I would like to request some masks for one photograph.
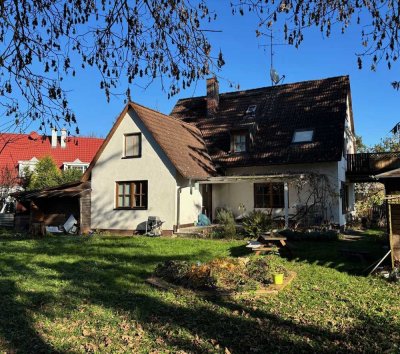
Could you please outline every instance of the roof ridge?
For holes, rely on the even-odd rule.
[[[14,133],[4,132],[0,132],[0,137],[11,136],[25,137],[29,137],[33,131],[29,133]],[[70,135],[66,137],[68,138],[87,139],[91,139],[104,140],[104,138],[99,137],[81,136]],[[40,137],[51,137],[51,135],[49,135],[41,134],[35,131]]]
[[[260,90],[259,91],[267,89],[274,89],[278,87],[282,87],[292,85],[306,84],[312,82],[324,81],[327,80],[343,78],[349,78],[348,74],[344,75],[341,75],[330,77],[323,78],[319,79],[307,80],[288,83],[272,86],[264,86],[250,89],[233,91],[231,92],[224,92],[219,94],[219,96],[234,95],[239,93],[248,92],[250,93],[256,91]],[[177,103],[180,101],[187,100],[204,98],[208,97],[205,95],[201,95],[203,96],[198,96],[182,98],[177,101]]]
[[[190,123],[182,121],[181,119],[166,114],[156,110],[143,105],[133,101],[130,101],[129,104],[132,105],[136,105],[141,107],[147,110],[154,112],[163,116],[167,118],[169,118],[181,124],[189,126],[191,128],[193,128],[198,129],[195,124]]]

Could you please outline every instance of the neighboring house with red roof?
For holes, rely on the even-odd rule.
[[[123,110],[83,177],[84,181],[91,180],[91,228],[131,232],[143,229],[148,216],[158,216],[164,221],[163,230],[172,231],[194,223],[202,212],[214,219],[219,208],[230,208],[236,217],[254,210],[263,210],[288,224],[290,217],[295,218],[306,210],[309,223],[333,223],[341,226],[346,223],[346,217],[354,209],[354,187],[346,176],[346,156],[355,150],[355,140],[349,76],[330,78],[220,94],[217,79],[207,79],[207,96],[179,100],[169,116],[131,102]]]
[[[40,159],[46,156],[51,156],[54,160],[57,166],[62,170],[73,168],[85,171],[102,143],[104,139],[87,137],[68,137],[65,129],[62,129],[59,136],[54,128],[51,136],[41,135],[35,132],[28,134],[20,134],[0,133],[0,170],[4,171],[6,168],[11,172],[11,176],[17,181],[19,177],[23,177],[24,168],[28,168],[34,170],[35,166]]]

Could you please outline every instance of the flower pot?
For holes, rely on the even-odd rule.
[[[283,284],[284,274],[282,273],[276,273],[278,274],[273,274],[273,280],[274,284],[279,285]]]

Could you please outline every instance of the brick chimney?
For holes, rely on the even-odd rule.
[[[217,79],[215,76],[206,80],[207,88],[207,115],[208,117],[212,117],[217,113],[219,104],[219,84]]]
[[[57,146],[57,130],[56,128],[52,128],[51,142],[51,146],[52,148],[56,148]]]
[[[64,127],[62,130],[61,128],[61,148],[66,148],[67,138],[67,131]]]

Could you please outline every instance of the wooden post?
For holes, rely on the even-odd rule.
[[[87,192],[83,193],[79,199],[80,219],[80,233],[85,234],[89,232],[91,227],[91,195],[90,191],[85,191]]]
[[[393,239],[392,216],[392,206],[393,205],[389,204],[388,209],[388,220],[387,220],[389,224],[389,243],[391,254],[391,264],[392,270],[394,267],[394,261],[395,253],[393,247]]]

